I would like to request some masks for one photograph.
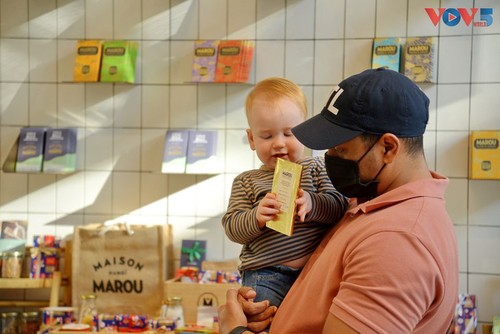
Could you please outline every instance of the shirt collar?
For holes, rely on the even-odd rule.
[[[349,213],[356,214],[360,212],[367,213],[413,198],[420,197],[432,197],[442,199],[444,199],[444,194],[449,181],[449,179],[431,170],[432,179],[423,179],[411,182],[402,186],[382,194],[370,200],[354,206],[348,210]]]

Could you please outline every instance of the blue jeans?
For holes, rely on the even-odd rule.
[[[255,301],[269,300],[270,304],[279,307],[282,301],[301,271],[301,269],[296,269],[280,265],[254,270],[247,270],[242,273],[242,285],[252,287],[257,293]]]

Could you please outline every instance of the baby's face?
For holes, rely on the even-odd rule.
[[[304,121],[304,115],[302,111],[294,102],[287,98],[283,98],[273,103],[269,103],[264,99],[258,97],[254,101],[249,117],[250,129],[247,130],[248,139],[252,150],[255,150],[259,158],[264,165],[274,168],[276,165],[277,157],[294,162],[301,158],[304,151],[304,147],[294,136],[291,129]]]

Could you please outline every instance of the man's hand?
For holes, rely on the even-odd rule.
[[[300,222],[304,222],[305,220],[306,215],[312,210],[312,200],[310,194],[302,189],[299,189],[297,198],[295,202],[297,206],[297,217],[299,218]]]
[[[253,302],[253,298],[256,296],[256,292],[252,288],[248,287],[241,287],[238,291],[238,299],[246,316],[247,320],[247,327],[255,333],[258,333],[269,327],[270,324],[278,308],[274,306],[269,306],[268,300],[259,302]]]
[[[275,219],[280,211],[280,204],[278,200],[276,195],[272,193],[267,193],[263,199],[259,203],[256,213],[256,217],[258,224],[259,228],[264,228],[266,222]]]
[[[239,302],[238,290],[234,289],[229,289],[226,294],[226,304],[219,306],[218,311],[220,333],[223,334],[229,333],[232,329],[238,326],[247,326],[247,320],[243,310],[242,306]]]

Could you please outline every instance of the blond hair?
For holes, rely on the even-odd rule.
[[[279,77],[270,77],[257,83],[247,96],[245,106],[247,119],[249,119],[249,115],[254,101],[257,96],[263,96],[268,102],[271,105],[283,98],[288,98],[296,104],[302,112],[304,116],[304,119],[307,118],[307,101],[303,92],[299,86],[293,82],[287,79]]]

